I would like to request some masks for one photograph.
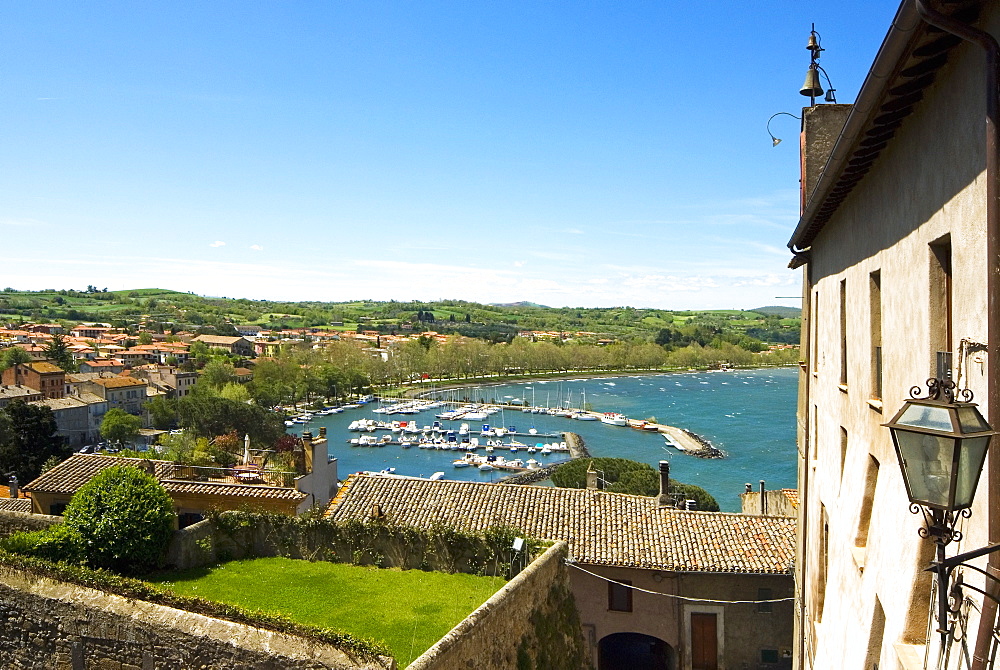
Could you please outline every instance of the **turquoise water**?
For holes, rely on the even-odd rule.
[[[656,466],[659,460],[670,460],[672,478],[703,487],[717,499],[723,511],[739,511],[739,495],[748,481],[756,489],[761,478],[770,489],[796,486],[795,423],[797,368],[782,368],[716,372],[703,372],[553,381],[484,386],[440,393],[446,399],[519,399],[542,406],[582,406],[583,396],[595,411],[619,412],[637,420],[655,417],[658,422],[692,430],[726,452],[727,458],[709,460],[687,456],[667,446],[660,435],[627,428],[507,409],[482,422],[468,422],[474,436],[481,423],[516,427],[522,433],[533,427],[541,433],[567,430],[581,435],[592,455],[629,458]],[[331,455],[338,457],[340,478],[357,471],[395,467],[397,474],[428,476],[436,471],[444,471],[449,479],[495,481],[504,476],[499,472],[483,473],[474,468],[456,469],[451,464],[461,453],[394,446],[377,447],[352,447],[345,441],[358,434],[347,432],[347,425],[357,418],[415,420],[421,425],[430,424],[442,408],[415,415],[381,415],[364,408],[316,419],[307,426],[315,433],[318,426],[327,426]],[[544,464],[565,456],[526,455],[523,450],[516,455],[524,460],[532,456]],[[457,429],[461,421],[445,423]],[[530,444],[529,437],[517,439]]]

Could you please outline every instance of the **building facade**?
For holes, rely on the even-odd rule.
[[[626,667],[670,670],[781,669],[792,667],[792,562],[795,519],[709,512],[684,511],[665,506],[657,497],[636,496],[593,490],[358,475],[351,476],[329,506],[328,516],[334,520],[372,522],[373,509],[378,511],[377,522],[420,528],[448,527],[481,532],[493,527],[512,527],[535,539],[564,540],[570,545],[570,585],[596,670]]]
[[[798,413],[799,535],[796,564],[796,669],[964,667],[989,668],[995,618],[991,605],[970,587],[958,598],[959,614],[946,621],[937,620],[933,575],[925,570],[934,556],[935,544],[917,534],[925,520],[911,511],[889,431],[884,427],[916,387],[933,377],[950,376],[961,389],[971,389],[991,423],[1000,424],[997,345],[1000,333],[989,331],[988,309],[998,257],[988,251],[987,181],[1000,178],[986,169],[986,74],[982,49],[931,25],[916,1],[903,1],[854,106],[818,106],[803,110],[803,212],[789,245],[794,256],[791,267],[803,267],[803,355]],[[970,518],[960,519],[961,538],[946,547],[949,556],[999,540],[987,530],[1000,519],[1000,480],[992,463],[983,475]],[[948,2],[944,19],[1000,35],[1000,13],[996,2]],[[983,576],[967,568],[962,577],[971,587],[985,588]],[[937,631],[943,626],[952,631],[944,650]],[[988,557],[972,562],[985,570]]]

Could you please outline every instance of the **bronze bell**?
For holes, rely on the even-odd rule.
[[[807,71],[804,84],[800,91],[803,96],[812,97],[818,97],[823,95],[824,91],[820,83],[818,72],[815,68],[811,67]]]
[[[811,33],[809,37],[808,43],[806,49],[812,51],[817,51],[821,50],[817,41],[815,33]]]

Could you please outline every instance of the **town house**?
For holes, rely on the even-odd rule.
[[[997,81],[989,77],[982,48],[958,35],[980,40],[984,33],[1000,35],[1000,8],[996,2],[929,3],[906,0],[900,6],[854,105],[818,105],[803,110],[803,212],[789,244],[793,267],[803,270],[803,356],[798,410],[799,538],[796,562],[796,668],[822,670],[886,668],[991,668],[996,654],[996,604],[976,591],[988,588],[981,571],[1000,569],[998,554],[975,558],[953,575],[965,584],[946,594],[958,611],[941,615],[932,572],[926,572],[937,550],[918,506],[911,506],[890,432],[885,426],[913,392],[927,394],[926,379],[940,378],[972,393],[992,426],[1000,426],[1000,272],[1000,209],[986,195],[998,182],[997,141],[987,138],[987,109],[996,109]],[[1000,540],[1000,459],[995,444],[969,515],[956,517],[957,527],[937,534],[948,557]]]

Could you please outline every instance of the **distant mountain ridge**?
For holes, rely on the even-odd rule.
[[[489,303],[489,305],[499,307],[504,307],[508,308],[513,307],[532,307],[548,309],[548,306],[528,301],[517,301],[519,302],[503,303]]]

